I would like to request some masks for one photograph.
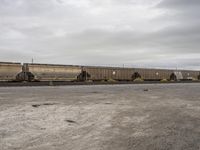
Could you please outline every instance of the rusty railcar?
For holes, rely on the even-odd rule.
[[[24,74],[24,80],[27,81],[76,81],[81,73],[82,70],[80,66],[67,65],[63,65],[45,64],[31,64],[27,63],[23,65],[23,70],[22,74]]]
[[[161,69],[154,69],[138,68],[134,68],[134,74],[133,79],[140,78],[144,80],[151,81],[159,81],[164,79],[169,80],[171,80],[172,76],[174,71],[173,70]]]
[[[17,77],[18,73],[20,73],[22,71],[22,67],[21,63],[4,62],[0,62],[0,81],[17,81]]]
[[[85,66],[83,67],[82,68],[82,80],[86,80],[99,81],[103,81],[101,80],[107,81],[111,80],[122,81],[128,81],[132,80],[132,77],[134,72],[132,68],[127,68],[111,67],[101,67],[89,66]]]

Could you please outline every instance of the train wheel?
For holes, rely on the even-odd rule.
[[[173,81],[177,81],[177,77],[173,72],[170,76],[170,80]]]
[[[78,77],[79,80],[84,81],[90,80],[91,75],[85,71],[82,71],[82,72]]]
[[[198,80],[200,80],[200,75],[198,75]]]
[[[134,80],[142,77],[141,76],[138,72],[135,72],[132,76],[132,80]]]
[[[31,72],[26,72],[26,76],[25,79],[29,82],[34,81],[35,77]]]

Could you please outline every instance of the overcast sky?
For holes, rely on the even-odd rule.
[[[197,69],[200,69],[200,0],[0,0],[0,61],[9,61],[30,62],[33,57],[35,62],[40,63],[73,64],[121,66],[138,67],[151,67]]]

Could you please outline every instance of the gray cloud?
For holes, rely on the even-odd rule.
[[[145,0],[127,0],[123,1],[119,0],[79,0],[75,1],[71,0],[14,0],[0,0],[0,59],[3,61],[14,61],[29,62],[33,57],[35,62],[46,63],[80,64],[93,65],[106,65],[121,66],[124,64],[131,67],[135,66],[140,67],[155,67],[176,68],[177,66],[181,68],[200,69],[199,62],[200,53],[199,49],[200,33],[200,27],[199,14],[200,2],[197,0],[157,0],[153,1]]]
[[[193,9],[200,6],[200,1],[198,0],[163,0],[156,6],[160,7],[165,8],[169,9],[167,8],[174,9],[188,9],[192,8]]]

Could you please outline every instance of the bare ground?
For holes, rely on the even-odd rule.
[[[0,87],[0,150],[195,150],[200,149],[200,83],[191,83],[189,84],[178,84],[122,85],[77,86],[43,87]]]

